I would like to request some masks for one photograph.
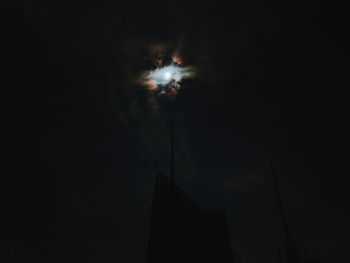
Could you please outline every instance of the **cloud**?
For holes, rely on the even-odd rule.
[[[262,185],[264,181],[261,175],[254,173],[250,173],[252,174],[238,175],[233,175],[225,178],[223,185],[223,188],[225,192],[249,192],[258,190]]]
[[[168,112],[168,108],[172,108],[174,98],[171,97],[159,96],[150,89],[147,89],[142,81],[137,81],[139,75],[149,71],[155,66],[151,62],[155,60],[157,52],[166,52],[171,51],[169,45],[164,41],[148,38],[136,37],[125,39],[121,47],[123,55],[123,72],[119,87],[116,87],[110,95],[111,108],[115,111],[117,117],[130,131],[132,135],[139,154],[149,161],[149,165],[147,169],[159,170],[167,174],[169,169],[170,120],[174,117]],[[192,178],[195,173],[191,152],[186,142],[186,134],[180,122],[176,122],[176,151],[175,155],[176,161],[176,167],[180,174],[185,174]],[[189,77],[192,72],[189,67],[182,67],[181,72],[185,77]],[[181,118],[175,110],[175,120]]]

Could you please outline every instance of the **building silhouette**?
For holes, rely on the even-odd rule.
[[[152,263],[165,262],[169,263],[174,262],[180,262],[184,263],[191,262],[215,262],[220,263],[233,262],[233,257],[226,216],[223,211],[210,210],[202,208],[200,204],[188,194],[179,188],[172,179],[159,174],[156,176],[153,199],[149,237],[148,251],[146,263]]]

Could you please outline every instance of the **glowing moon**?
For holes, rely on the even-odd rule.
[[[170,81],[172,77],[172,76],[171,72],[168,71],[164,73],[164,78],[166,81]]]
[[[151,90],[156,91],[160,93],[167,93],[176,91],[180,89],[181,81],[186,78],[194,77],[195,73],[193,67],[185,67],[178,64],[172,63],[165,66],[159,67],[153,70],[147,71],[141,75],[139,80],[141,84],[147,86]]]

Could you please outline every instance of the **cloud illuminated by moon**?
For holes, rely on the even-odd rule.
[[[172,63],[166,66],[155,68],[157,69],[147,71],[143,73],[138,82],[145,86],[151,90],[162,92],[162,90],[166,92],[169,88],[171,89],[170,85],[179,89],[181,81],[184,79],[194,77],[194,69],[191,67],[184,67],[174,63]]]
[[[149,72],[148,73],[148,77],[156,82],[157,85],[161,86],[166,85],[172,81],[173,79],[177,82],[181,81],[184,77],[186,77],[187,73],[185,68],[182,68],[174,64],[171,64],[171,65],[158,68]]]

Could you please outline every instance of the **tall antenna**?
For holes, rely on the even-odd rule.
[[[289,228],[289,225],[288,225],[286,216],[283,204],[281,198],[279,187],[275,173],[273,169],[271,164],[271,170],[273,181],[274,181],[275,189],[279,205],[279,207],[283,224],[285,235],[286,242],[291,242],[292,240]]]
[[[175,127],[174,120],[172,120],[171,123],[171,137],[170,154],[170,179],[173,184],[175,183],[175,151],[174,147],[175,141],[174,135],[175,137]]]
[[[291,263],[300,263],[301,258],[300,258],[302,250],[306,254],[306,249],[302,247],[298,246],[298,244],[297,243],[293,241],[287,221],[287,219],[282,201],[276,176],[271,163],[271,171],[276,193],[278,200],[281,217],[283,224],[285,235],[285,245],[281,248],[279,250],[279,254],[280,262]]]

